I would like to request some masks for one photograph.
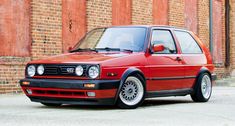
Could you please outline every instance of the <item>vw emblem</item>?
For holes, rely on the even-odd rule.
[[[68,68],[66,69],[68,73],[74,73],[74,68]]]

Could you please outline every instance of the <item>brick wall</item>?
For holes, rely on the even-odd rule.
[[[21,92],[21,90],[18,81],[19,83],[19,79],[22,79],[24,76],[24,72],[25,66],[28,61],[30,61],[30,57],[24,57],[26,58],[18,57],[6,56],[8,57],[0,57],[0,90],[0,94],[7,93],[17,93]]]
[[[111,26],[112,24],[112,0],[88,0],[87,3],[87,27],[88,31],[94,28],[105,26]]]
[[[220,49],[222,54],[221,59],[222,60],[221,63],[216,63],[215,61],[215,65],[216,67],[215,71],[217,74],[218,78],[225,78],[230,76],[232,70],[232,66],[230,67],[225,67],[225,54],[226,56],[225,52],[226,54],[225,43],[226,45],[225,38],[225,1],[223,0],[221,1],[222,3],[222,11],[221,9],[222,13],[221,11],[222,15],[222,29],[221,27],[222,31],[221,29],[222,32],[219,34],[223,34],[221,36],[222,43],[221,41],[221,47],[215,47],[214,45],[214,51],[219,49],[219,51]],[[221,0],[218,0],[216,1],[220,1]],[[212,43],[215,44],[215,42]],[[233,50],[232,47],[231,49]],[[215,0],[214,2],[216,2]]]
[[[169,11],[168,6],[169,8],[168,4],[168,1],[170,0],[153,0],[152,8],[153,24],[158,25],[168,25],[168,9]]]
[[[174,26],[180,27],[184,27],[185,22],[184,11],[185,7],[184,6],[184,0],[169,0],[169,13],[168,11],[169,19],[169,25]]]
[[[184,27],[188,29],[189,29],[196,34],[198,34],[198,7],[197,5],[198,1],[196,0],[185,0],[184,3],[185,1],[184,5],[185,3],[184,10],[185,23]]]
[[[67,52],[69,47],[73,47],[85,34],[87,29],[86,18],[86,0],[62,0],[62,38],[63,52]]]
[[[0,16],[1,14],[0,23],[0,94],[7,93],[16,93],[21,92],[20,88],[18,83],[19,79],[24,77],[24,72],[25,64],[29,61],[30,61],[30,29],[29,24],[30,26],[30,1],[28,0],[20,0],[16,1],[12,0],[6,0],[4,1],[0,1]]]
[[[198,3],[197,7],[198,5],[198,35],[201,40],[205,43],[208,48],[209,48],[209,1],[203,1],[199,0]]]
[[[233,70],[232,75],[235,76],[235,0],[230,0],[230,8],[231,6],[230,10],[231,8],[230,17],[230,26],[231,24],[230,31],[230,44],[231,42],[230,50],[231,60],[230,58],[232,68]]]
[[[62,35],[61,37],[62,31],[62,20],[61,15],[62,17],[61,8],[61,4],[62,4],[61,0],[32,0],[31,3],[31,25],[32,45],[32,52],[31,50],[32,56],[32,60],[39,59],[44,57],[62,53],[62,39],[61,41]]]
[[[112,0],[112,25],[130,25],[131,23],[131,14],[132,0]]]
[[[141,24],[145,25],[152,24],[152,2],[154,1],[150,0],[133,0],[132,3],[132,24]]]

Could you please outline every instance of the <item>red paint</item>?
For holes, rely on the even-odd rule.
[[[131,24],[131,5],[132,1],[130,0],[112,0],[112,24],[115,25],[126,25]]]
[[[111,51],[99,53],[93,52],[87,52],[69,53],[61,55],[56,56],[42,60],[32,61],[28,64],[99,64],[101,73],[97,80],[121,80],[126,71],[132,68],[138,69],[143,75],[146,79],[146,90],[149,91],[174,90],[178,89],[193,88],[194,84],[199,73],[201,69],[208,69],[209,73],[214,73],[214,67],[211,56],[209,51],[206,47],[194,33],[190,32],[193,37],[197,41],[203,52],[202,54],[182,54],[179,43],[175,37],[173,28],[165,27],[159,27],[163,29],[171,31],[176,43],[177,53],[173,54],[152,54],[149,50],[153,47],[150,47],[150,42],[146,40],[146,50],[141,52],[132,52],[134,53],[127,52]],[[84,79],[89,80],[89,78],[82,78],[71,76],[64,77],[62,76],[35,76],[35,78],[49,79],[76,79],[80,80]],[[100,93],[99,97],[113,97],[117,90],[93,90],[99,94]],[[76,89],[63,89],[52,88],[48,89],[40,89],[43,90],[54,90],[61,91],[66,90],[74,92],[82,90]],[[154,26],[141,26],[148,28],[148,33],[151,39],[152,33],[150,29],[155,28],[159,28]],[[108,76],[108,73],[115,73],[115,76]],[[66,96],[67,99],[74,96]],[[53,96],[45,95],[45,97],[51,97]],[[135,27],[141,27],[139,26],[132,26]]]
[[[30,48],[31,42],[30,33],[30,29],[29,25],[30,21],[30,0],[1,0],[0,3],[0,16],[1,14],[0,23],[0,56],[30,56]]]
[[[153,0],[153,8],[152,6],[153,10],[152,9],[153,17],[153,24],[160,25],[168,25],[168,7],[169,3],[168,5],[168,0]]]
[[[115,95],[116,89],[98,90],[82,90],[68,89],[50,88],[42,88],[26,87],[22,87],[22,88],[24,92],[27,96],[33,96],[48,97],[65,98],[113,98]],[[89,97],[87,96],[87,92],[95,92],[96,96],[94,97]],[[30,89],[33,93],[31,94],[27,94],[26,89]]]
[[[73,46],[74,45],[83,37],[86,32],[87,28],[86,19],[86,0],[62,0],[62,32],[63,50],[65,52],[67,52],[69,47]]]
[[[197,9],[198,9],[197,6],[197,0],[185,0],[185,6],[184,10],[185,16],[185,26],[188,30],[192,31],[197,34],[198,30],[197,26],[198,28]]]
[[[223,35],[222,31],[223,27],[222,29],[222,16],[223,16],[222,12],[223,14],[222,10],[223,12],[222,1],[220,0],[213,0],[213,59],[214,63],[223,63],[222,54],[222,33]]]

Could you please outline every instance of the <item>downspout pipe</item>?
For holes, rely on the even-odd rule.
[[[210,0],[209,3],[209,34],[210,38],[209,36],[210,39],[209,44],[209,48],[212,56],[213,58],[213,0]]]
[[[229,6],[230,1],[229,0],[225,0],[225,33],[226,39],[225,46],[226,50],[225,55],[226,56],[225,59],[225,66],[228,67],[230,66],[230,4]]]

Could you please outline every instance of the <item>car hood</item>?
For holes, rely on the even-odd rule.
[[[97,64],[108,60],[117,58],[126,56],[131,54],[133,53],[117,52],[119,53],[114,52],[116,53],[109,52],[111,53],[104,53],[86,52],[76,52],[74,53],[70,53],[54,56],[39,60],[31,61],[30,64],[55,64],[72,63],[88,63]]]

